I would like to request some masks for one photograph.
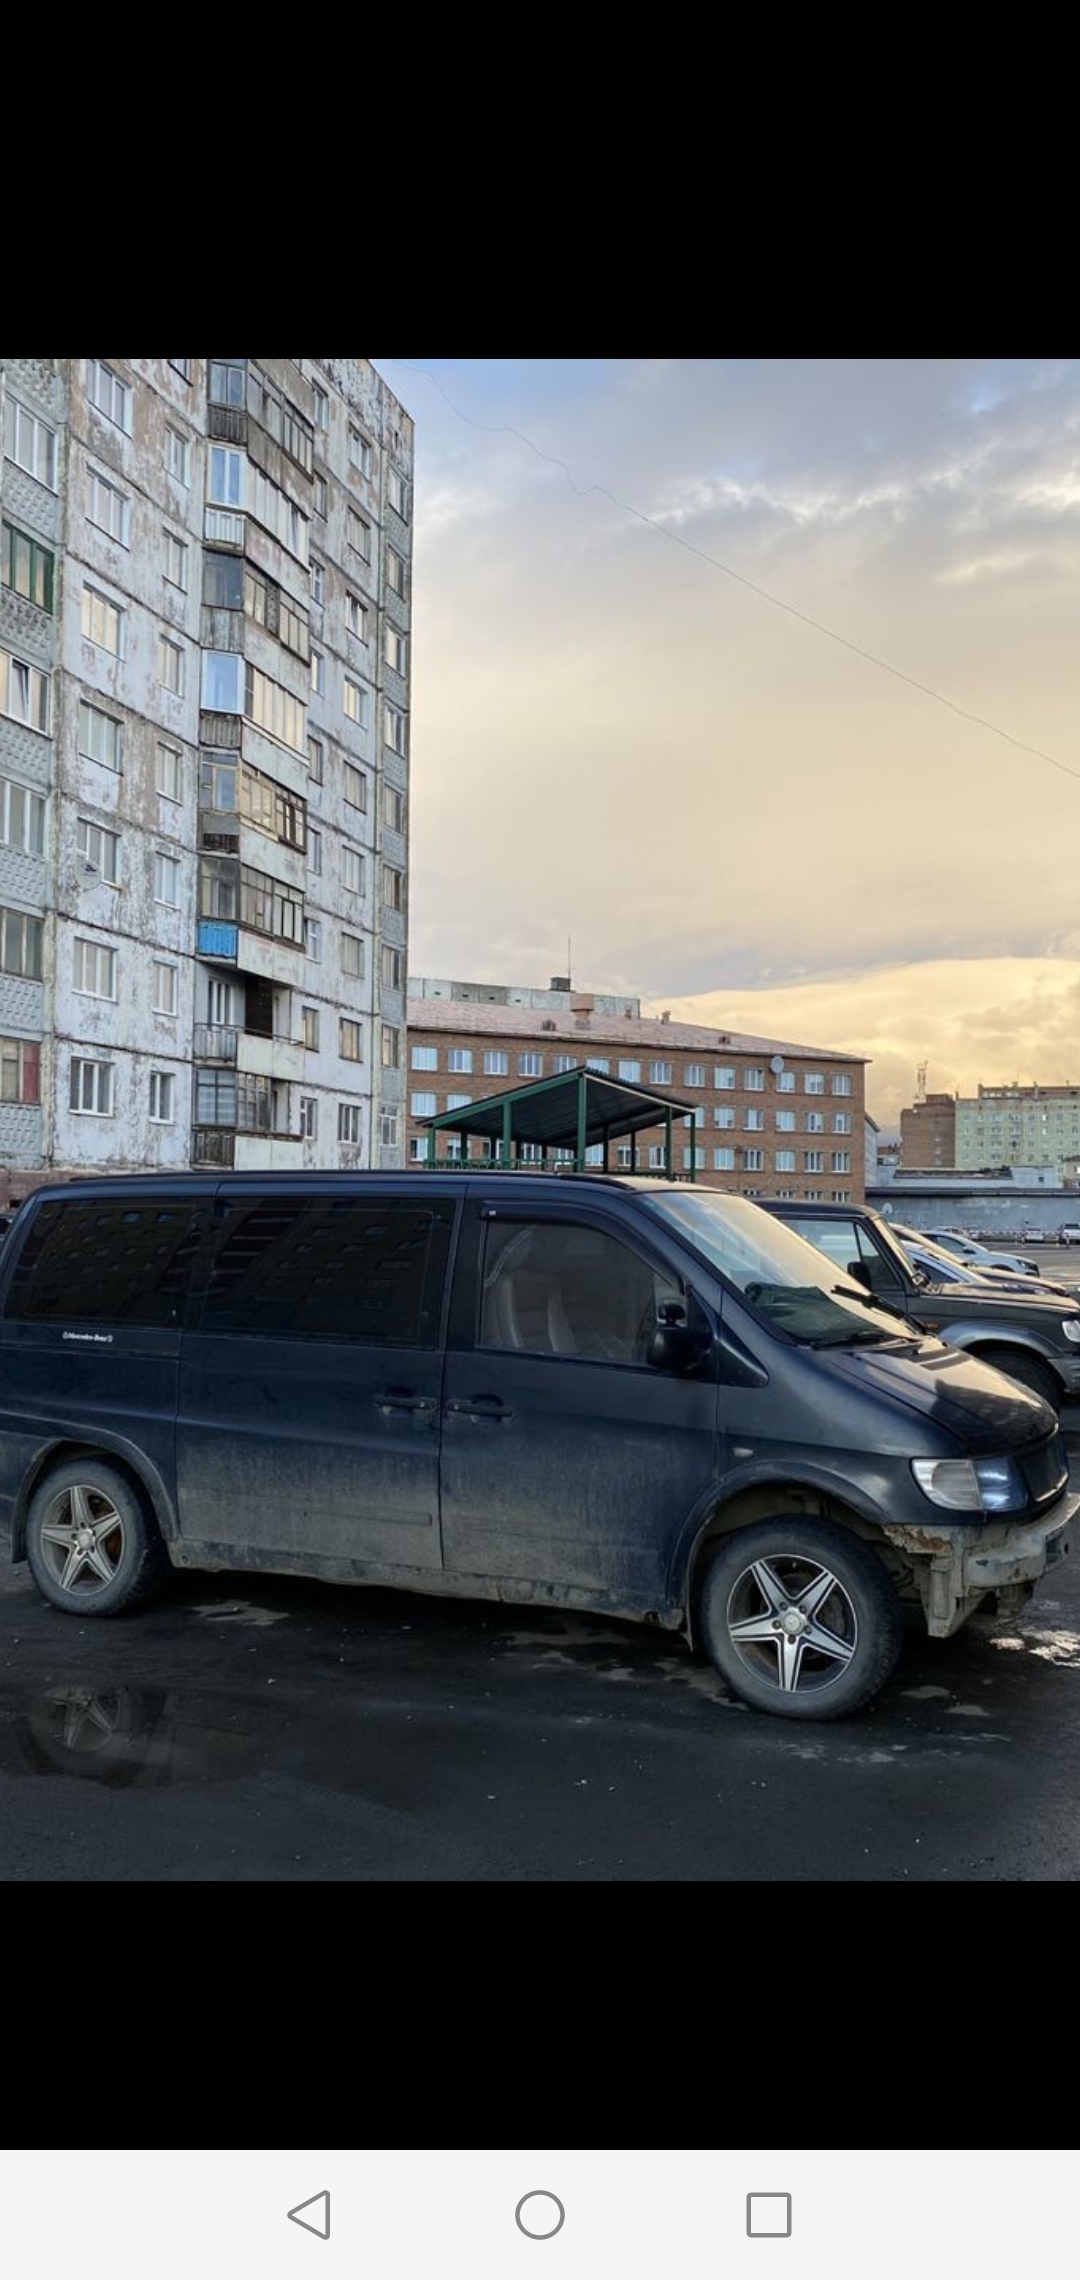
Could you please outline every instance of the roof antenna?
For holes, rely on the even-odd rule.
[[[566,968],[568,979],[572,985],[571,939],[570,933],[568,931],[567,942],[567,963]]]

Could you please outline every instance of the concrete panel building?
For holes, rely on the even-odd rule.
[[[427,1152],[426,1117],[586,1063],[606,1073],[696,1102],[697,1139],[678,1143],[679,1169],[688,1172],[694,1147],[696,1178],[735,1193],[819,1200],[862,1200],[864,1184],[865,1061],[858,1056],[642,1015],[638,998],[603,997],[573,989],[566,977],[555,977],[547,990],[420,978],[409,984],[409,1160],[420,1166]],[[663,1168],[663,1133],[658,1129],[639,1136],[637,1161],[643,1170]],[[621,1169],[631,1168],[629,1141],[612,1150]],[[483,1157],[480,1142],[469,1142],[470,1160]],[[445,1151],[459,1158],[460,1142]]]
[[[367,360],[115,360],[0,361],[0,574],[0,1164],[14,1193],[42,1176],[135,1167],[401,1163],[404,1145],[411,553],[413,437],[409,418]]]
[[[981,1169],[1000,1166],[1053,1165],[1057,1179],[1066,1178],[1066,1167],[1080,1154],[1080,1087],[980,1086],[976,1097],[959,1097],[956,1102],[956,1169]]]

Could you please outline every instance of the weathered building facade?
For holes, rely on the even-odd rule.
[[[404,1140],[413,441],[411,421],[367,360],[7,360],[0,363],[2,569],[0,628],[0,1161],[12,1190],[55,1173],[133,1167],[400,1163]]]

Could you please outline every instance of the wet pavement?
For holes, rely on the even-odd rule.
[[[7,1880],[1074,1880],[1080,1868],[1080,1553],[1052,1574],[1016,1632],[969,1629],[951,1642],[910,1641],[891,1686],[868,1713],[833,1726],[781,1724],[735,1705],[711,1670],[672,1638],[619,1623],[266,1579],[177,1576],[160,1604],[126,1619],[81,1623],[48,1609],[22,1569],[0,1568],[0,1876]]]

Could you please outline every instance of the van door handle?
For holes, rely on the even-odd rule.
[[[513,1411],[503,1404],[500,1398],[495,1396],[476,1396],[469,1400],[450,1400],[445,1404],[448,1413],[472,1418],[476,1420],[497,1423],[511,1419]]]
[[[384,1415],[395,1411],[430,1412],[438,1407],[435,1399],[417,1395],[404,1388],[393,1386],[379,1390],[374,1396],[375,1404]]]

